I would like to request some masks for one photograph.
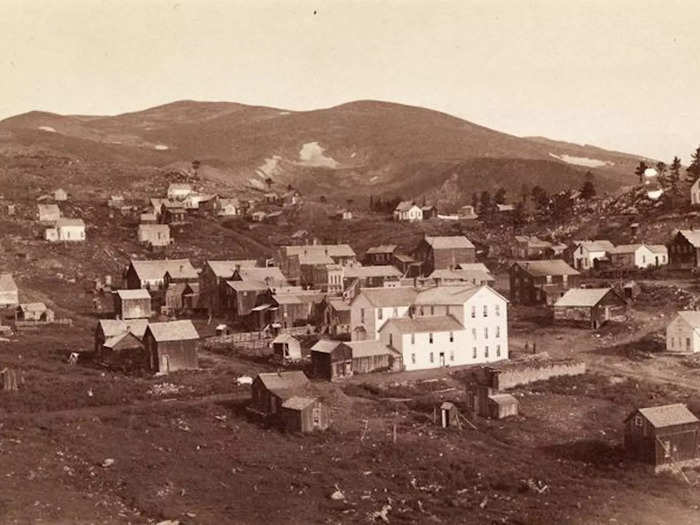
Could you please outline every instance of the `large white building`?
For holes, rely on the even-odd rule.
[[[412,370],[492,362],[507,359],[509,355],[508,338],[508,301],[489,286],[439,286],[420,290],[406,287],[390,289],[362,289],[351,304],[351,331],[353,340],[378,338],[382,343],[402,354],[404,370]]]
[[[694,353],[700,351],[700,311],[679,311],[667,327],[666,332],[666,348],[668,352],[683,353]]]

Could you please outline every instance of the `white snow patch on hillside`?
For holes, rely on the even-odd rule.
[[[568,155],[566,154],[558,155],[551,153],[549,153],[550,156],[567,163],[587,167],[592,167],[592,168],[605,166],[608,165],[614,165],[614,163],[610,161],[602,161],[602,160],[585,157],[580,157]]]
[[[54,133],[56,133],[56,131],[53,127],[47,126],[39,126],[38,128],[39,130]]]
[[[288,115],[291,113],[288,111],[283,111],[279,112],[279,115]]]
[[[158,144],[154,146],[154,149],[161,151],[167,150],[170,148],[166,145],[160,144]]]
[[[318,142],[310,142],[303,145],[299,153],[299,157],[302,165],[313,167],[321,167],[334,168],[338,167],[338,162],[324,153],[325,149],[320,146]]]
[[[282,158],[278,155],[273,155],[272,157],[266,158],[262,165],[256,168],[255,174],[264,179],[268,177],[272,177],[281,173],[281,169],[279,165]]]
[[[249,182],[251,186],[258,189],[263,190],[267,188],[265,184],[259,179],[255,178],[248,178]]]
[[[374,176],[370,178],[369,182],[371,183],[376,182],[379,178],[379,176]]]

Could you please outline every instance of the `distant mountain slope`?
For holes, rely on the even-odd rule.
[[[325,109],[300,112],[223,102],[180,101],[140,111],[114,116],[65,116],[43,112],[32,112],[0,121],[0,155],[53,153],[84,161],[130,163],[134,165],[164,167],[200,160],[213,180],[226,181],[235,186],[264,187],[264,180],[270,177],[276,186],[292,184],[311,192],[324,192],[333,195],[363,195],[396,192],[415,194],[433,193],[455,172],[465,193],[502,185],[515,192],[523,183],[555,188],[578,186],[582,173],[590,168],[600,186],[609,192],[634,181],[633,169],[641,157],[539,138],[521,138],[503,133],[433,110],[385,102],[359,101]]]

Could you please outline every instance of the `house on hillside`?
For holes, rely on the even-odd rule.
[[[415,259],[422,262],[422,271],[423,275],[430,275],[435,269],[451,269],[455,268],[462,263],[473,263],[476,259],[476,250],[474,245],[464,236],[426,236],[419,243],[414,252]]]
[[[68,200],[68,196],[67,192],[63,189],[59,188],[54,191],[53,197],[56,202],[60,202]]]
[[[666,349],[668,352],[693,354],[700,351],[700,311],[688,310],[678,312],[668,325],[666,329]]]
[[[299,284],[302,277],[302,264],[313,266],[317,264],[336,264],[342,266],[348,266],[356,263],[357,259],[354,250],[347,244],[313,244],[311,245],[290,245],[281,247],[278,254],[279,266],[282,272],[292,284]]]
[[[17,306],[19,303],[19,296],[18,287],[11,273],[0,273],[0,309]]]
[[[391,265],[374,265],[370,266],[350,266],[343,268],[342,279],[342,289],[347,289],[355,284],[359,288],[390,287],[396,287],[400,285],[402,274],[398,269]]]
[[[700,267],[700,230],[692,230],[678,230],[667,245],[668,253],[669,265],[676,269],[694,269]]]
[[[245,210],[238,198],[221,198],[217,200],[215,207],[216,215],[224,217],[239,216],[244,215]]]
[[[145,288],[151,291],[165,288],[165,278],[167,273],[171,270],[171,275],[180,276],[185,275],[190,276],[194,282],[198,279],[196,270],[191,264],[189,259],[138,260],[137,260],[132,259],[126,271],[126,284],[129,289]]]
[[[193,189],[190,184],[182,183],[172,183],[168,186],[167,193],[167,198],[173,200],[178,200],[182,201],[192,193],[193,193]]]
[[[114,309],[116,318],[125,320],[132,319],[149,318],[152,314],[150,293],[145,289],[140,288],[138,289],[133,289],[117,290],[114,294]]]
[[[574,267],[578,270],[590,270],[596,268],[600,262],[608,260],[609,253],[615,249],[614,245],[609,240],[595,240],[593,241],[583,241],[578,244],[573,253],[573,259]]]
[[[692,206],[700,206],[700,177],[692,185],[690,189],[690,200]]]
[[[144,212],[139,215],[139,223],[142,224],[156,224],[158,221],[157,216],[155,213],[149,212]]]
[[[511,300],[514,304],[535,305],[540,304],[553,305],[567,290],[579,287],[581,280],[580,273],[560,259],[552,260],[518,261],[510,266],[510,290]]]
[[[365,253],[363,264],[368,265],[376,265],[393,264],[393,258],[394,254],[397,250],[398,246],[394,244],[390,244],[388,245],[382,245],[370,247]]]
[[[200,288],[202,305],[209,309],[211,313],[220,314],[225,304],[226,290],[225,281],[232,279],[235,271],[243,267],[256,267],[256,259],[243,259],[241,260],[207,260],[205,265],[200,275]]]
[[[181,201],[164,201],[161,206],[160,221],[162,224],[177,225],[185,224],[187,220],[186,216],[187,214],[187,210]]]
[[[624,439],[624,445],[628,455],[640,462],[653,466],[657,472],[666,468],[678,468],[682,466],[697,466],[700,447],[700,421],[685,405],[681,403],[661,406],[639,408],[630,413],[625,420]]]
[[[404,370],[413,370],[492,362],[508,359],[509,354],[508,339],[508,301],[488,286],[444,286],[419,290],[411,305],[409,315],[393,317],[385,322],[379,329],[379,339],[384,345],[400,353]]]
[[[130,331],[124,331],[107,339],[102,343],[97,356],[97,360],[101,365],[111,369],[119,369],[125,371],[132,371],[136,370],[147,369],[149,360],[143,342]]]
[[[573,322],[586,325],[593,329],[597,329],[612,318],[624,312],[627,306],[626,301],[611,288],[575,288],[567,291],[554,305],[553,310],[555,322]]]
[[[142,340],[148,325],[148,319],[142,319],[120,320],[106,319],[102,319],[98,323],[95,329],[94,340],[94,346],[95,352],[99,354],[105,342],[110,339],[123,334],[130,333],[134,335],[138,340]]]
[[[267,292],[268,287],[264,282],[256,281],[240,281],[227,280],[225,283],[224,302],[222,308],[229,316],[233,320],[241,321],[251,314],[256,307],[260,306],[258,299]]]
[[[336,220],[352,220],[353,216],[353,214],[351,210],[345,209],[339,209],[334,212],[331,217],[332,218]]]
[[[69,218],[60,218],[55,221],[53,226],[46,229],[44,235],[45,240],[52,242],[83,242],[86,238],[86,227],[84,221],[81,219]]]
[[[54,322],[54,312],[43,303],[39,302],[33,303],[23,303],[16,307],[15,314],[15,320],[19,321]]]
[[[552,243],[542,240],[535,236],[520,235],[515,237],[513,245],[511,247],[511,256],[518,259],[531,260],[547,258],[547,250],[552,247]]]
[[[411,256],[405,254],[393,253],[392,263],[401,273],[405,278],[415,278],[420,276],[422,263]]]
[[[125,205],[125,200],[123,195],[119,194],[110,195],[108,200],[107,205],[110,209],[114,209],[121,210]]]
[[[330,262],[318,264],[301,264],[302,276],[300,283],[301,286],[308,287],[330,294],[340,294],[343,290],[343,278],[344,272],[342,266]]]
[[[662,245],[632,244],[627,245],[619,245],[609,252],[609,256],[611,265],[616,268],[626,268],[624,269],[659,267],[668,264],[667,248]]]
[[[415,222],[423,220],[423,210],[412,201],[401,201],[396,207],[393,212],[394,221],[404,221]]]
[[[312,376],[331,381],[352,376],[352,350],[345,342],[325,339],[321,339],[311,347]]]
[[[150,323],[147,327],[143,340],[149,361],[149,369],[155,374],[167,374],[174,371],[198,368],[197,345],[199,338],[199,334],[190,320],[177,320],[164,322]]]
[[[40,223],[45,224],[53,223],[61,218],[61,212],[57,204],[37,204],[37,216]]]
[[[477,214],[473,205],[465,205],[460,208],[458,212],[459,219],[464,220],[474,220],[478,218],[478,214]]]
[[[423,220],[429,220],[433,218],[437,218],[438,212],[438,210],[436,206],[432,205],[425,205],[421,207],[421,208]]]
[[[172,241],[170,234],[170,226],[167,224],[142,224],[137,227],[137,234],[138,242],[147,246],[150,248],[159,248],[169,246]]]
[[[364,341],[350,341],[346,343],[352,352],[352,371],[353,375],[364,374],[383,371],[399,371],[403,369],[402,355],[399,352],[385,345],[382,341],[376,340],[366,340]]]
[[[285,276],[279,267],[263,267],[240,266],[234,271],[231,281],[253,281],[266,284],[266,286],[274,288],[280,286],[286,286],[289,284]]]

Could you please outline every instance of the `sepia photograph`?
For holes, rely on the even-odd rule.
[[[700,525],[700,3],[685,0],[0,0],[0,525],[305,525],[309,524]]]

